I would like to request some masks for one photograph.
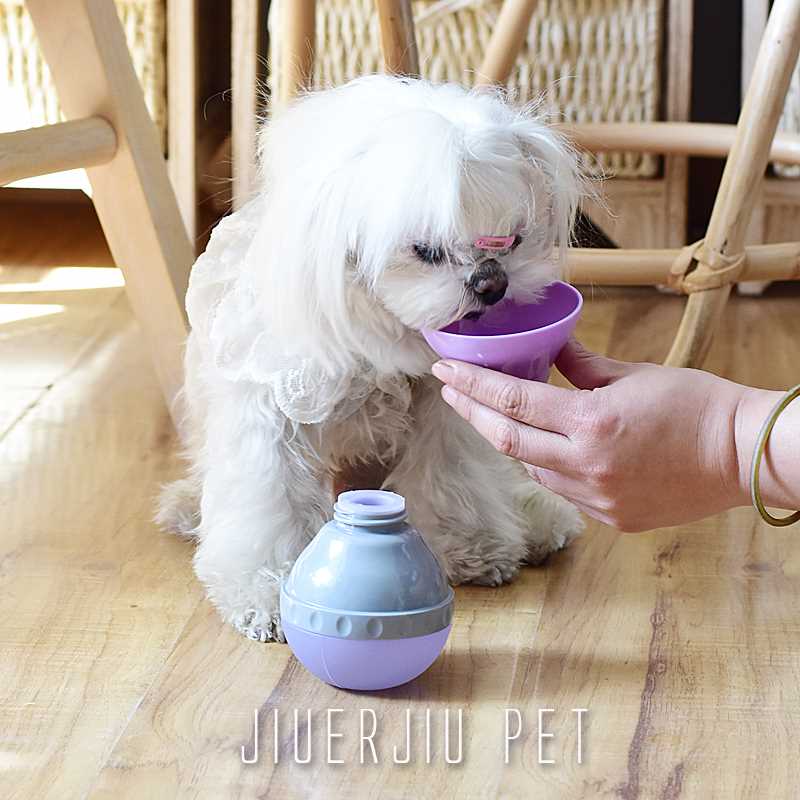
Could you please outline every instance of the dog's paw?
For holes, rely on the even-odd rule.
[[[484,586],[495,587],[511,582],[518,574],[519,568],[519,564],[501,563],[499,564],[489,565],[483,574],[471,579],[471,583]]]
[[[483,586],[496,587],[512,581],[518,573],[520,565],[519,561],[501,560],[490,562],[481,557],[472,557],[461,560],[450,561],[447,569],[448,579],[451,584],[456,585],[469,583]]]
[[[551,539],[557,550],[566,546],[585,531],[586,524],[583,515],[576,507],[567,501],[560,498],[559,511],[555,516],[551,532]]]
[[[249,639],[263,643],[272,641],[285,642],[279,611],[279,600],[282,571],[274,571],[263,567],[252,573],[240,575],[235,579],[229,575],[224,576],[210,572],[204,563],[195,559],[195,568],[199,578],[205,584],[208,598],[218,611],[223,620]]]
[[[158,507],[154,520],[163,530],[173,533],[190,540],[195,538],[197,529],[200,523],[200,490],[196,481],[190,478],[185,478],[163,486],[158,501]]]
[[[541,490],[536,492],[523,507],[531,522],[530,535],[527,541],[528,547],[526,562],[531,565],[541,564],[549,554],[562,549],[581,534],[585,528],[585,521],[580,511],[569,502],[551,493]]]
[[[266,614],[252,610],[245,613],[238,619],[232,621],[233,627],[249,639],[263,643],[274,641],[282,643],[286,641],[281,625],[280,614],[276,612]]]

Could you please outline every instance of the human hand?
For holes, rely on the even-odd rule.
[[[702,371],[616,361],[591,353],[573,340],[561,353],[555,365],[577,390],[522,380],[462,362],[445,360],[434,365],[433,372],[443,382],[442,397],[499,451],[523,462],[533,479],[570,500],[588,515],[624,531],[637,531],[683,523],[749,502],[742,480],[735,439],[737,410],[747,388]]]

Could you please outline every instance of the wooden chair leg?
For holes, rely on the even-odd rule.
[[[290,101],[303,89],[310,88],[312,83],[315,52],[315,26],[316,4],[315,0],[282,0],[281,10],[281,83],[278,89],[278,102],[282,105]]]
[[[261,57],[266,31],[266,20],[263,12],[265,4],[259,0],[233,0],[232,11],[232,121],[231,147],[233,172],[233,208],[238,208],[250,199],[256,183],[256,144],[258,120],[263,110],[261,106],[260,85],[262,78]]]
[[[767,164],[772,143],[800,49],[800,0],[776,0],[762,42],[738,125],[735,140],[727,161],[705,239],[706,250],[725,256],[736,256],[742,252],[750,217]],[[667,360],[668,364],[679,366],[699,366],[706,356],[716,327],[730,293],[731,283],[718,288],[695,293],[690,296],[679,330]]]
[[[167,0],[167,14],[168,146],[169,158],[168,169],[189,240],[194,243],[198,234],[198,182],[197,155],[199,90],[198,81],[198,41],[199,19],[198,0]]]
[[[147,111],[114,4],[105,0],[26,0],[43,53],[49,65],[64,113],[69,119],[102,116],[114,127],[118,145],[115,155],[108,163],[87,169],[95,206],[115,261],[124,272],[128,296],[148,342],[163,391],[171,410],[182,380],[182,354],[188,328],[184,310],[184,297],[193,254],[166,170],[155,127]]]
[[[415,33],[412,7],[410,0],[377,0],[381,39],[385,68],[387,72],[401,75],[418,76],[420,72],[418,51]]]
[[[769,0],[742,0],[741,83],[741,98],[743,103],[746,96],[746,90],[750,80],[761,39],[765,30],[769,12]],[[744,243],[756,245],[766,241],[766,230],[767,218],[764,188],[763,185],[755,202]],[[764,282],[739,282],[738,288],[741,293],[759,295],[766,289],[768,283]]]
[[[539,0],[506,0],[503,4],[477,76],[477,83],[481,85],[489,85],[496,84],[505,87],[526,37],[534,10]]]
[[[667,26],[665,104],[666,119],[672,121],[688,121],[690,117],[692,74],[691,43],[693,36],[693,25],[695,0],[669,0],[667,7]],[[689,157],[663,155],[663,186],[665,205],[665,232],[663,247],[681,247],[686,241],[688,226],[688,211]]]

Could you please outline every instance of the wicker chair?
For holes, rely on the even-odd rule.
[[[518,103],[540,99],[553,117],[568,123],[682,121],[689,117],[693,0],[541,0],[534,7],[529,24],[518,28],[523,34],[517,55],[509,53],[507,88]],[[687,209],[688,158],[678,155],[667,156],[638,152],[617,152],[586,156],[586,169],[605,178],[603,194],[608,206],[589,202],[585,209],[617,246],[633,248],[681,246],[685,240]],[[450,81],[470,86],[481,80],[480,67],[502,9],[502,0],[411,0],[423,76],[434,81]],[[382,64],[379,24],[373,0],[318,0],[316,6],[315,57],[312,82],[315,87],[338,85],[357,76],[380,71]],[[284,12],[292,8],[294,0],[271,0],[269,11],[270,70],[267,82],[273,96],[281,96]]]
[[[746,239],[746,244],[778,242],[795,237],[800,225],[800,166],[774,161],[767,173],[753,211]],[[742,0],[743,20],[742,55],[742,82],[743,95],[749,83],[759,46],[768,18],[769,0]],[[796,134],[800,132],[800,63],[795,68],[779,125],[780,129]],[[748,286],[747,293],[760,293],[764,287],[763,283]]]
[[[729,156],[705,239],[681,249],[601,250],[572,249],[569,255],[573,282],[612,285],[668,285],[688,296],[686,310],[666,362],[673,365],[698,366],[703,362],[734,282],[800,279],[800,242],[744,247],[748,223],[769,160],[800,165],[800,135],[775,133],[800,47],[800,0],[776,0],[754,65],[751,83],[738,126],[693,124],[684,122],[624,122],[567,124],[565,128],[578,146],[593,153],[621,152],[687,156],[692,155]],[[283,5],[280,66],[282,75],[278,95],[280,103],[289,99],[300,89],[313,84],[316,6],[315,0],[294,0]],[[506,84],[523,43],[538,0],[505,0],[478,73],[480,82]],[[400,74],[419,74],[419,61],[411,0],[376,0],[385,69]]]
[[[109,0],[26,0],[40,43],[51,69],[67,121],[27,131],[0,134],[0,185],[25,176],[88,165],[96,206],[114,257],[124,270],[129,295],[150,344],[165,396],[171,402],[181,381],[181,353],[186,331],[183,298],[192,254],[158,146],[157,131],[148,117],[115,11]],[[578,145],[591,152],[729,156],[705,240],[681,249],[641,250],[571,250],[572,279],[578,283],[630,285],[668,284],[690,296],[667,362],[678,365],[701,365],[733,284],[743,280],[800,279],[800,242],[744,247],[747,226],[770,159],[800,166],[800,135],[775,134],[800,47],[800,0],[776,0],[763,38],[738,127],[670,122],[575,123],[566,127]],[[310,85],[313,71],[315,0],[293,0],[283,6],[280,101],[290,98],[301,87]],[[482,82],[507,83],[536,6],[536,0],[505,0],[478,73]],[[391,72],[419,74],[411,0],[376,0],[385,67]],[[253,5],[251,0],[236,0],[236,5]]]

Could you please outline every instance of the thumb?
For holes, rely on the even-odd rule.
[[[629,364],[601,356],[586,349],[576,339],[572,338],[561,351],[555,363],[560,372],[578,389],[594,389],[603,387],[617,380],[629,371]]]

